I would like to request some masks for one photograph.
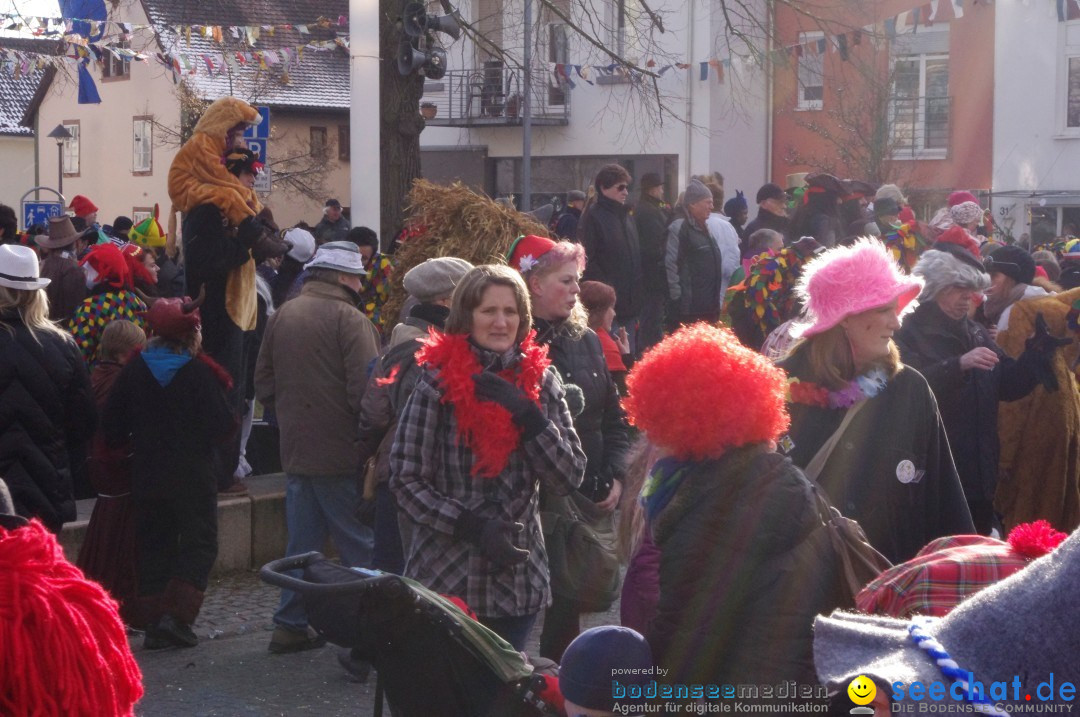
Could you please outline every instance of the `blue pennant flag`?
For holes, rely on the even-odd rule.
[[[101,99],[93,79],[87,67],[89,60],[84,60],[79,63],[78,71],[79,75],[78,92],[78,103],[82,104],[101,103]]]

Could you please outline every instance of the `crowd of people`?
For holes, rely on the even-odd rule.
[[[78,566],[111,593],[126,624],[145,631],[146,649],[198,644],[193,628],[217,551],[216,496],[245,491],[245,442],[258,405],[280,434],[289,556],[320,549],[330,536],[342,563],[408,576],[430,590],[463,600],[479,622],[519,652],[542,616],[539,656],[564,663],[564,695],[576,714],[610,714],[612,668],[660,665],[677,684],[828,683],[832,692],[873,656],[852,646],[845,608],[901,617],[892,594],[932,579],[910,569],[959,544],[972,548],[956,560],[988,561],[983,546],[1011,565],[978,586],[990,586],[1048,551],[1072,563],[1029,570],[1076,575],[1076,537],[1054,548],[1080,525],[1080,398],[1076,376],[1080,289],[1060,285],[1080,258],[1080,240],[1066,238],[1046,248],[1023,247],[989,234],[975,195],[958,190],[929,222],[918,221],[899,189],[814,173],[792,192],[770,182],[757,190],[755,218],[741,190],[727,201],[719,174],[693,178],[671,206],[660,175],[641,176],[637,202],[627,201],[635,179],[621,165],[604,165],[587,191],[572,189],[548,236],[510,237],[501,261],[475,265],[462,258],[432,255],[399,277],[408,299],[400,315],[383,314],[396,269],[373,230],[351,226],[338,200],[328,199],[320,223],[280,229],[252,189],[259,162],[232,142],[255,117],[247,104],[227,97],[210,106],[169,171],[170,199],[184,217],[179,238],[152,219],[99,226],[93,201],[76,196],[68,214],[22,240],[6,225],[0,239],[0,389],[4,398],[0,475],[11,489],[12,511],[56,534],[75,517],[75,498],[98,495]],[[289,653],[322,647],[299,594],[284,590],[269,651]],[[619,591],[618,554],[623,557],[622,627],[581,632],[581,614],[610,608]],[[975,590],[952,574],[955,596],[930,600],[944,636],[966,634],[947,616]],[[852,583],[850,550],[875,555],[877,568]],[[356,650],[338,655],[342,666],[359,679],[369,668]],[[568,543],[567,525],[595,537],[593,546]],[[999,656],[985,662],[994,674],[1009,661]],[[976,623],[994,622],[984,601]]]

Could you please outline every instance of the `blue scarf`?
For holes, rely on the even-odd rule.
[[[164,347],[156,346],[147,348],[142,352],[141,356],[152,374],[162,387],[167,387],[181,368],[193,359],[188,351],[178,354]]]
[[[672,457],[666,457],[658,460],[655,464],[643,487],[640,498],[641,503],[646,513],[647,521],[652,522],[667,505],[674,496],[682,481],[696,463]]]

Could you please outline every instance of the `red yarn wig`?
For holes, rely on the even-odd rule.
[[[699,460],[718,457],[730,448],[777,439],[790,425],[784,402],[786,382],[785,374],[761,355],[743,346],[730,330],[699,323],[679,330],[646,353],[626,378],[629,394],[624,403],[630,421],[646,433],[651,442],[680,458]]]
[[[117,606],[101,586],[85,578],[79,569],[66,560],[56,538],[35,520],[24,527],[0,531],[0,714],[6,715],[92,716],[107,715],[118,717],[133,715],[133,707],[143,694],[141,674],[131,652]]]

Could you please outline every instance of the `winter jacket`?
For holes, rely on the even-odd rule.
[[[375,364],[361,403],[359,437],[360,459],[362,465],[374,455],[377,481],[381,483],[389,479],[389,455],[398,419],[404,406],[423,370],[415,361],[415,354],[431,327],[441,328],[449,312],[447,308],[431,304],[417,304],[411,311],[408,319],[394,328],[386,351]]]
[[[342,285],[319,281],[307,281],[299,296],[278,309],[268,322],[255,371],[256,396],[263,405],[274,410],[281,430],[280,446],[282,465],[286,472],[295,475],[358,475],[361,466],[358,447],[359,414],[370,364],[379,354],[379,336],[373,325],[357,308],[358,295]]]
[[[1030,362],[1034,360],[1034,355],[1023,356],[1018,360],[1010,357],[995,344],[981,325],[967,318],[957,321],[950,318],[931,300],[922,304],[906,318],[895,338],[904,362],[918,369],[926,378],[936,397],[963,488],[968,500],[992,500],[996,488],[1000,447],[998,432],[998,402],[1016,400],[1025,397],[1035,388],[1037,380]],[[992,371],[974,369],[963,372],[960,368],[961,355],[979,346],[991,349],[998,355],[999,362]]]
[[[687,219],[683,218],[674,221],[669,227],[665,263],[668,280],[670,298],[677,306],[677,319],[684,322],[699,319],[715,321],[719,314],[723,297],[723,258],[716,242],[706,229]]]
[[[319,244],[335,241],[342,241],[347,240],[347,235],[351,228],[351,224],[347,218],[342,216],[335,222],[331,221],[328,216],[324,216],[318,223],[312,231]]]
[[[859,521],[872,545],[895,564],[910,559],[930,540],[948,535],[973,533],[974,528],[953,460],[936,400],[921,373],[904,365],[883,391],[867,401],[850,423],[840,441],[836,445],[817,480],[835,506],[846,516]],[[805,468],[843,421],[845,409],[835,409],[789,402],[790,432],[778,444],[797,466]],[[790,376],[809,381],[805,351],[798,350],[779,364]]]
[[[651,522],[652,537],[660,553],[660,601],[648,637],[656,664],[669,668],[668,682],[686,684],[774,684],[788,680],[811,684],[815,682],[812,648],[812,627],[815,616],[841,606],[841,595],[836,562],[822,523],[813,486],[791,462],[757,444],[733,450],[719,459],[690,465],[670,501]]]
[[[613,480],[623,478],[630,448],[629,430],[620,401],[616,385],[608,369],[599,338],[590,328],[578,339],[572,336],[565,324],[553,324],[537,318],[533,324],[537,331],[537,342],[549,344],[549,357],[565,383],[577,385],[583,392],[584,408],[574,419],[573,423],[587,459],[582,491],[596,502],[606,497]]]
[[[599,194],[596,202],[582,217],[578,229],[587,257],[587,263],[583,279],[604,282],[616,290],[616,316],[621,323],[639,317],[643,304],[642,284],[643,268],[639,240],[635,224],[629,213],[629,207]]]
[[[790,222],[789,217],[777,215],[763,208],[759,208],[759,212],[755,218],[747,224],[744,231],[748,240],[758,229],[770,229],[778,232],[782,236],[786,236],[789,230]],[[743,254],[744,258],[749,257],[749,240],[743,246],[744,252]]]
[[[666,274],[663,268],[666,254],[667,228],[671,221],[671,216],[661,200],[644,194],[633,211],[640,244],[644,288],[652,301],[667,301],[667,287]]]
[[[16,311],[0,311],[0,476],[8,484],[17,513],[25,517],[37,517],[53,532],[59,532],[64,522],[75,520],[76,514],[72,476],[75,462],[83,460],[85,442],[91,438],[96,424],[96,413],[88,372],[74,340],[41,330],[32,334]]]
[[[54,321],[67,322],[73,317],[76,309],[87,295],[86,275],[72,255],[65,251],[54,250],[40,262],[40,277],[50,279],[51,283],[45,289],[49,302],[49,318]]]
[[[581,210],[571,207],[567,207],[565,211],[559,216],[554,226],[554,232],[556,236],[571,241],[576,241],[577,237],[578,224],[582,214]]]
[[[103,416],[103,427],[107,444],[116,446],[130,440],[134,448],[132,463],[132,494],[138,500],[181,496],[197,498],[216,494],[217,479],[212,458],[215,447],[226,442],[236,434],[237,422],[226,400],[225,385],[228,379],[223,370],[204,354],[194,358],[151,344],[123,368],[107,400]]]

